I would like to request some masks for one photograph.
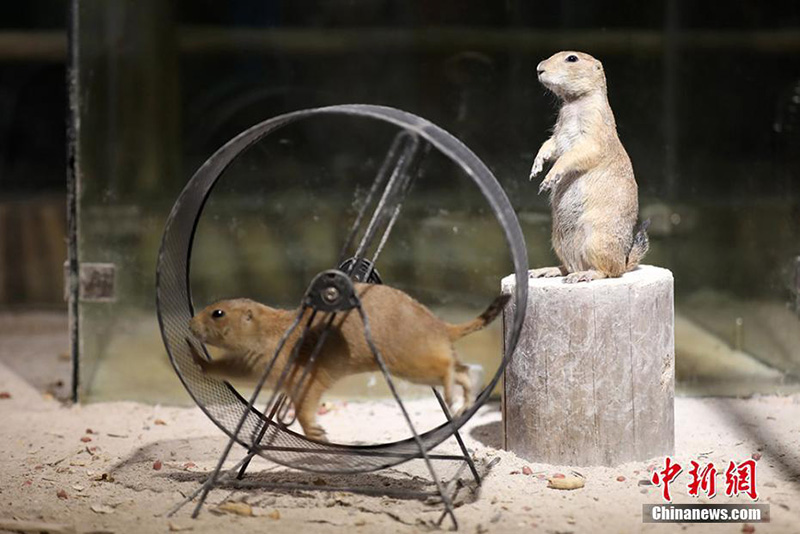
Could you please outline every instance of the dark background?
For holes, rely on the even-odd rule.
[[[136,204],[169,202],[198,165],[230,136],[259,120],[292,109],[344,102],[379,103],[403,108],[433,120],[463,139],[495,172],[519,210],[547,213],[547,204],[525,180],[534,154],[554,121],[555,102],[534,80],[534,64],[561,48],[583,49],[604,61],[620,135],[634,162],[644,215],[653,218],[654,260],[685,274],[680,289],[733,286],[738,293],[792,298],[793,259],[797,254],[800,75],[800,9],[796,2],[623,2],[303,1],[120,1],[77,1],[82,25],[81,61],[83,126],[90,136],[83,145],[83,202]],[[0,304],[57,305],[61,303],[60,263],[64,256],[62,216],[66,158],[67,8],[62,0],[37,0],[0,5],[0,267]]]
[[[639,186],[641,217],[650,219],[651,250],[645,262],[670,268],[676,277],[676,366],[679,385],[710,381],[729,387],[735,380],[716,369],[737,349],[790,376],[800,376],[797,314],[800,304],[800,3],[739,1],[578,2],[375,0],[296,1],[232,0],[35,0],[0,3],[0,308],[64,308],[63,269],[68,237],[76,238],[78,260],[115,265],[115,298],[110,302],[78,302],[79,333],[73,340],[79,355],[83,398],[138,398],[153,380],[149,365],[166,365],[154,315],[154,272],[161,234],[172,203],[197,167],[235,133],[285,111],[339,103],[371,103],[398,107],[430,119],[462,139],[494,172],[519,214],[532,267],[555,263],[549,241],[549,205],[527,178],[533,158],[555,120],[557,102],[535,80],[535,64],[559,50],[584,50],[603,61],[621,139],[631,156]],[[328,267],[352,215],[354,189],[369,183],[392,135],[371,123],[321,121],[286,130],[258,144],[231,167],[210,201],[198,231],[191,280],[196,304],[226,296],[248,296],[283,305],[295,304],[313,273]],[[432,158],[412,192],[379,266],[384,277],[448,317],[467,316],[497,293],[498,278],[508,273],[508,257],[495,222],[473,186],[444,162]],[[66,235],[67,120],[75,126],[76,234]],[[763,384],[701,391],[776,391],[772,377]],[[697,337],[718,340],[718,353],[696,355]],[[692,365],[697,359],[718,362],[702,372]],[[74,82],[73,107],[68,104],[68,81]],[[124,384],[95,377],[124,376]],[[488,356],[498,351],[473,347]]]

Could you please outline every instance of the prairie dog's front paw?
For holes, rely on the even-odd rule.
[[[187,337],[185,340],[189,348],[189,352],[193,362],[199,366],[204,370],[208,361],[202,357]]]
[[[529,177],[529,180],[531,180],[541,172],[543,168],[544,162],[542,156],[537,156],[532,166]]]
[[[562,173],[555,173],[551,170],[545,178],[540,185],[539,190],[539,195],[544,191],[550,191],[554,189],[562,179]]]

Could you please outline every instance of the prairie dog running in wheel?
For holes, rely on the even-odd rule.
[[[477,318],[462,324],[455,325],[444,322],[424,306],[400,290],[384,285],[355,283],[355,288],[369,321],[372,338],[391,374],[417,384],[443,386],[445,401],[451,407],[455,383],[464,389],[465,408],[472,400],[472,386],[467,366],[460,363],[453,347],[453,342],[484,327],[498,316],[509,299],[510,295],[501,295]],[[299,310],[275,309],[248,299],[232,299],[218,302],[207,307],[194,316],[190,324],[191,331],[198,340],[226,351],[222,357],[209,361],[205,359],[189,344],[194,359],[204,372],[221,379],[255,382],[259,379],[271,360],[281,338],[297,317]],[[298,364],[290,370],[282,388],[291,398],[296,410],[298,421],[307,437],[318,440],[326,440],[325,432],[315,419],[322,394],[339,380],[349,375],[380,370],[366,341],[363,325],[357,309],[336,314],[324,345],[311,367],[306,379],[301,382],[303,371],[324,328],[325,314],[318,314],[298,352]],[[281,352],[266,383],[273,388],[284,368],[310,314],[309,309]]]
[[[552,244],[561,266],[530,270],[530,277],[550,277],[565,276],[564,282],[572,283],[620,276],[636,267],[648,249],[647,222],[633,235],[638,215],[638,191],[630,159],[617,135],[615,119],[608,101],[606,79],[601,62],[589,55],[581,52],[562,51],[539,63],[537,70],[539,81],[559,98],[561,105],[552,136],[543,143],[536,156],[530,174],[531,179],[540,173],[546,163],[553,161],[552,167],[540,185],[539,192],[549,191],[552,210]]]

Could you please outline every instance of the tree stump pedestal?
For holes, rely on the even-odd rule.
[[[505,371],[502,410],[505,448],[530,461],[552,464],[582,466],[599,465],[612,466],[674,453],[674,313],[673,278],[670,271],[652,266],[642,266],[620,278],[565,285],[562,278],[530,279],[526,319],[517,348]],[[514,276],[502,280],[503,292],[514,292]],[[512,300],[505,312],[510,317],[514,310]]]

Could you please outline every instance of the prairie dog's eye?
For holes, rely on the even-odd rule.
[[[575,55],[569,55],[566,59],[567,62],[577,62],[579,58]]]
[[[219,309],[214,309],[211,314],[212,318],[217,319],[221,318],[225,316],[225,312],[223,310]]]

